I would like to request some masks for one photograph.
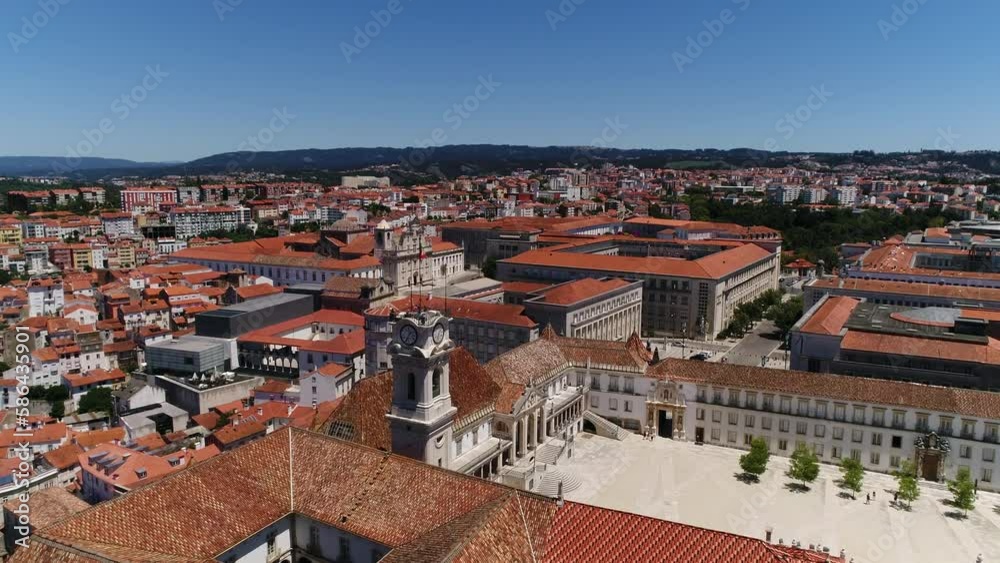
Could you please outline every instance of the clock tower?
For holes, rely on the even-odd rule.
[[[452,427],[457,408],[452,405],[449,390],[449,359],[455,346],[449,335],[449,318],[435,311],[409,312],[396,318],[394,334],[388,350],[392,357],[393,386],[391,411],[387,414],[389,420],[393,452],[446,468],[451,464]]]

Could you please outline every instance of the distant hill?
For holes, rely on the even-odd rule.
[[[78,179],[93,179],[122,175],[160,176],[169,174],[184,175],[200,175],[240,170],[299,174],[313,172],[320,174],[364,171],[373,168],[392,177],[394,182],[417,182],[444,176],[508,173],[517,168],[536,169],[549,167],[594,166],[609,163],[647,168],[671,168],[682,169],[705,168],[779,167],[809,161],[813,167],[824,168],[855,164],[909,166],[931,162],[940,163],[939,172],[974,172],[1000,175],[1000,153],[993,151],[958,153],[927,151],[916,153],[876,153],[869,151],[849,153],[804,153],[772,152],[746,148],[723,149],[608,149],[595,147],[502,145],[481,144],[477,145],[448,145],[425,148],[368,147],[364,148],[305,149],[263,152],[234,152],[217,154],[183,163],[145,163],[119,159],[83,158],[70,175]],[[58,157],[0,157],[0,175],[51,175],[56,164],[65,165],[65,159]]]
[[[145,168],[163,165],[159,163],[149,163],[137,162],[125,159],[119,159],[92,157],[81,157],[78,162],[70,162],[64,157],[30,156],[0,156],[0,175],[62,175],[66,169],[77,171],[105,169],[120,169]]]

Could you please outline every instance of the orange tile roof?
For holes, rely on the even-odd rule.
[[[807,321],[801,328],[802,332],[817,334],[834,335],[839,335],[845,324],[860,301],[849,297],[834,297],[827,300]]]
[[[95,430],[78,433],[73,436],[72,441],[80,446],[85,450],[92,448],[97,445],[105,443],[112,442],[116,440],[120,441],[124,439],[125,432],[123,427],[116,427],[104,430]]]
[[[423,295],[417,295],[396,300],[389,305],[398,312],[413,311],[423,308],[443,311],[447,315],[451,317],[529,328],[536,327],[537,323],[524,314],[524,307],[519,305],[499,304],[452,298],[446,299],[438,297]]]
[[[43,561],[74,561],[68,555],[119,561],[210,561],[290,513],[296,513],[390,548],[386,563],[445,560],[484,563],[536,560],[542,562],[612,560],[774,563],[818,561],[758,540],[575,503],[560,505],[557,501],[307,431],[287,428],[225,454],[219,455],[109,502],[102,503],[36,532],[33,544],[52,548],[44,552],[16,551],[12,563]],[[329,479],[330,467],[338,468],[337,479]]]
[[[591,278],[584,278],[555,286],[551,289],[544,291],[538,299],[532,301],[555,305],[568,305],[596,297],[628,285],[632,283],[619,278],[613,278],[602,280]]]
[[[106,383],[125,382],[126,374],[119,369],[110,370],[94,369],[81,375],[67,374],[63,376],[71,387],[79,387],[87,385]]]

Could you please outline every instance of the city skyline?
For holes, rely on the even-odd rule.
[[[999,54],[989,48],[989,14],[999,9],[982,1],[948,5],[918,0],[862,2],[801,6],[795,3],[725,0],[681,6],[642,5],[626,11],[606,3],[572,1],[466,7],[458,3],[374,2],[361,6],[279,5],[220,0],[136,7],[118,1],[91,5],[54,2],[47,12],[35,1],[5,3],[0,9],[7,41],[0,64],[20,87],[0,93],[10,134],[0,141],[0,154],[65,157],[71,147],[93,145],[91,156],[148,161],[183,161],[236,150],[285,150],[305,148],[438,146],[447,144],[604,145],[620,148],[747,148],[815,152],[997,149],[988,127],[1000,116],[987,95]],[[963,34],[943,36],[960,25]]]

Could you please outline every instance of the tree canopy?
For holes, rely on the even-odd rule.
[[[758,480],[760,476],[765,472],[770,455],[768,449],[767,443],[761,438],[752,439],[750,451],[740,457],[739,464],[745,475],[750,477],[754,480]]]
[[[963,514],[967,516],[969,510],[974,509],[976,492],[974,483],[971,478],[970,469],[962,467],[957,471],[955,479],[948,482],[947,487],[953,496],[952,501],[953,506],[963,511]]]
[[[89,412],[100,412],[111,413],[113,406],[111,389],[107,387],[98,387],[90,390],[80,399],[78,411],[81,414]]]
[[[804,444],[800,444],[796,448],[791,457],[791,464],[787,475],[794,480],[801,481],[804,488],[808,488],[808,484],[813,482],[818,477],[819,471],[819,463],[816,454]]]
[[[848,457],[843,459],[840,465],[840,469],[842,474],[841,487],[851,492],[852,497],[862,490],[864,475],[864,468],[860,462],[851,457]]]

